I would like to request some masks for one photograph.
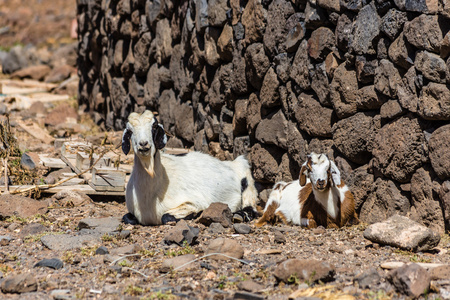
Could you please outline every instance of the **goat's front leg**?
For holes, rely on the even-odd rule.
[[[306,215],[307,216],[302,217],[301,220],[301,226],[304,227],[309,228],[307,229],[317,228],[318,226],[313,214],[311,213],[313,212],[308,211]]]
[[[270,223],[274,223],[276,216],[275,212],[276,210],[279,206],[279,204],[275,202],[272,202],[267,208],[260,219],[255,223],[256,228],[257,227],[261,227],[265,225],[269,222]]]
[[[169,210],[165,212],[164,216],[163,214],[164,219],[164,221],[162,217],[161,221],[165,224],[172,221],[178,222],[181,219],[192,219],[200,212],[197,206],[196,206],[189,202],[187,202],[182,204],[175,208]]]

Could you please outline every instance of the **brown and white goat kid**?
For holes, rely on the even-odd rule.
[[[355,203],[353,195],[347,186],[340,177],[340,172],[334,162],[329,159],[326,154],[317,154],[313,152],[307,157],[307,161],[302,166],[299,179],[288,183],[284,182],[280,182],[275,184],[267,202],[263,215],[255,225],[259,227],[264,225],[268,222],[275,222],[279,219],[286,224],[294,224],[303,226],[309,228],[314,228],[320,225],[329,228],[338,228],[348,224],[357,224],[359,221],[355,209]]]

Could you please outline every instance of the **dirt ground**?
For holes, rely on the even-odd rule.
[[[59,0],[52,1],[50,0],[33,0],[29,1],[21,0],[0,0],[0,48],[7,49],[15,45],[24,45],[31,44],[37,46],[50,46],[71,38],[70,37],[72,22],[76,17],[76,0],[69,1]]]

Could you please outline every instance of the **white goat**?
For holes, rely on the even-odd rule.
[[[275,222],[279,219],[286,224],[295,224],[310,228],[314,228],[320,225],[329,228],[338,228],[348,224],[355,224],[359,222],[355,209],[355,203],[353,195],[349,189],[340,177],[340,172],[334,162],[329,159],[326,154],[317,154],[313,152],[307,157],[307,161],[302,166],[299,179],[288,183],[284,182],[280,182],[275,184],[266,204],[263,216],[258,221],[255,225],[259,227],[264,225],[268,222]]]
[[[124,216],[124,222],[129,223],[136,223],[136,219],[141,225],[156,225],[191,216],[207,208],[214,202],[227,203],[232,212],[250,207],[252,212],[256,206],[257,193],[248,162],[242,155],[233,161],[221,161],[209,155],[198,152],[193,152],[182,155],[170,155],[159,151],[164,148],[167,141],[167,137],[162,126],[150,111],[146,111],[142,115],[130,113],[122,141],[122,148],[125,154],[129,153],[131,144],[135,154],[133,170],[126,188],[126,203],[129,214]]]

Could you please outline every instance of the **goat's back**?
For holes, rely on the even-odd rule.
[[[183,199],[183,202],[190,202],[194,201],[198,205],[200,210],[206,209],[212,202],[221,202],[227,204],[233,212],[241,207],[241,182],[243,177],[245,177],[245,168],[249,169],[248,162],[240,159],[236,161],[221,161],[207,154],[196,152],[191,152],[181,156],[165,154],[161,154],[161,162],[169,179],[168,188],[165,197],[176,199]]]

